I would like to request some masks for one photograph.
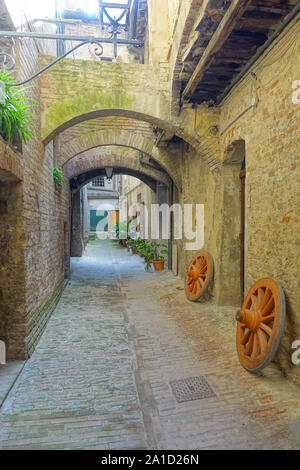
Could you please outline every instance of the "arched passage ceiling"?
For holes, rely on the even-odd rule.
[[[83,186],[92,179],[99,175],[105,175],[105,167],[114,167],[114,174],[125,174],[135,176],[155,190],[157,182],[164,184],[169,187],[171,181],[167,173],[160,167],[156,167],[149,162],[145,162],[139,158],[139,152],[133,149],[114,146],[108,147],[105,146],[97,148],[93,148],[74,157],[67,162],[64,167],[64,173],[71,181],[71,188],[78,189]]]
[[[60,134],[55,144],[59,146],[59,151],[60,165],[63,166],[75,156],[82,154],[87,157],[86,151],[90,149],[111,146],[124,147],[131,149],[137,150],[150,157],[159,165],[161,166],[174,182],[179,190],[181,186],[181,180],[180,163],[181,153],[179,148],[175,149],[168,147],[156,147],[157,136],[153,131],[153,127],[148,123],[122,117],[115,117],[111,116],[106,118],[91,120],[80,123],[66,130]],[[129,154],[123,151],[122,160],[122,166],[126,167],[126,159]],[[135,152],[136,156],[139,154]]]
[[[98,169],[91,170],[81,174],[76,177],[71,179],[70,182],[71,190],[75,193],[80,189],[97,177],[100,176],[106,176],[105,169],[103,168],[96,168]],[[132,169],[126,168],[114,168],[114,175],[127,175],[135,177],[148,186],[154,191],[156,191],[157,181],[149,176]]]

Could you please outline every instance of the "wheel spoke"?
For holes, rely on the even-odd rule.
[[[276,315],[272,314],[267,316],[266,316],[262,318],[262,322],[266,324],[267,324],[274,320],[275,316]]]
[[[205,263],[203,267],[202,265],[202,267],[199,271],[200,273],[204,273],[207,269],[207,263]]]
[[[259,328],[257,332],[259,345],[261,353],[261,354],[265,354],[267,349],[267,342],[268,344],[267,338],[264,332],[260,329]]]
[[[256,331],[253,335],[254,339],[253,340],[253,347],[251,355],[251,360],[253,360],[257,357],[259,350],[258,337]]]
[[[261,312],[263,317],[271,314],[274,308],[275,304],[273,295],[272,295],[265,306],[262,310]]]
[[[245,334],[241,341],[241,344],[244,345],[248,342],[251,332],[251,330],[248,330]]]
[[[194,287],[194,282],[193,280],[189,287],[189,291],[192,292]]]
[[[272,295],[272,293],[268,287],[266,287],[263,299],[259,307],[260,307],[260,311],[261,310],[265,307],[266,304],[269,300]]]
[[[196,295],[199,296],[201,291],[202,287],[200,283],[200,279],[199,279],[196,284],[197,284],[197,286]]]
[[[257,298],[253,293],[251,296],[252,306],[253,304],[253,309],[256,310],[257,308]]]
[[[262,301],[264,297],[264,290],[261,288],[258,289],[257,302],[257,309],[259,309],[261,307]]]
[[[272,333],[272,329],[268,326],[263,323],[261,323],[260,328],[264,331],[265,331],[270,337]]]
[[[195,294],[196,294],[197,288],[197,282],[194,282],[192,293]]]
[[[253,339],[254,335],[252,331],[250,334],[249,340],[246,346],[245,353],[248,357],[252,351],[253,343]]]
[[[197,259],[198,270],[201,271],[201,270],[205,264],[205,258],[203,257],[199,258],[201,259]]]

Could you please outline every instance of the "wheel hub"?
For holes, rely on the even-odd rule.
[[[194,269],[190,269],[188,272],[188,275],[195,281],[199,279],[199,273],[198,271]]]
[[[242,323],[246,325],[248,329],[249,329],[254,332],[258,329],[261,323],[262,319],[262,315],[260,310],[255,310],[251,311],[247,310],[241,310],[237,312],[236,319],[237,321]]]

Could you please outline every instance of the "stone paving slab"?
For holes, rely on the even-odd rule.
[[[146,273],[140,258],[113,244],[94,242],[89,245],[84,258],[73,260],[71,279],[32,357],[27,363],[0,412],[0,449],[191,449],[298,449],[300,445],[299,427],[292,424],[300,421],[300,390],[285,380],[273,363],[260,376],[249,374],[239,365],[235,349],[235,337],[234,308],[215,308],[211,303],[200,304],[190,303],[185,298],[182,281],[166,271],[162,273]],[[217,396],[178,404],[170,386],[170,381],[204,375]]]

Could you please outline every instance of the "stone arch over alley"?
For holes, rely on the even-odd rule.
[[[180,154],[181,149],[177,147],[157,147],[156,143],[158,137],[154,131],[152,126],[147,123],[125,118],[113,118],[113,117],[96,120],[84,121],[80,124],[75,125],[64,131],[57,138],[57,145],[59,149],[58,161],[60,165],[64,165],[75,156],[83,154],[90,149],[105,147],[122,147],[130,149],[136,152],[141,152],[147,157],[152,159],[167,172],[179,189],[181,186],[181,176],[176,163],[176,155]],[[125,162],[126,158],[129,153],[125,150],[123,161]]]
[[[104,146],[94,148],[81,153],[67,161],[63,167],[65,175],[70,179],[79,179],[79,186],[86,184],[86,179],[80,179],[81,175],[99,170],[100,172],[104,171],[105,167],[110,167],[114,168],[114,173],[122,174],[126,173],[141,179],[147,184],[147,179],[152,188],[156,181],[168,186],[172,183],[169,176],[162,167],[156,167],[148,162],[144,162],[140,151],[129,148],[114,146]]]

